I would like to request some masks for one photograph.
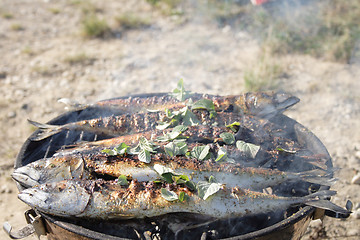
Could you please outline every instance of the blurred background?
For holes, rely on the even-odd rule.
[[[324,0],[128,0],[93,1],[89,0],[0,0],[0,197],[0,224],[8,220],[16,229],[25,225],[23,214],[28,207],[17,200],[17,189],[10,176],[15,158],[22,144],[35,129],[26,122],[27,118],[44,123],[66,111],[58,99],[67,98],[82,103],[91,103],[99,100],[139,93],[168,92],[175,88],[178,81],[182,78],[186,89],[194,92],[227,95],[253,91],[285,91],[293,94],[302,100],[285,114],[303,124],[316,134],[328,149],[338,170],[336,174],[339,180],[333,188],[339,194],[332,200],[343,207],[348,198],[354,203],[354,213],[347,220],[327,219],[312,222],[304,239],[360,239],[360,233],[360,113],[360,1]],[[0,239],[7,239],[5,233],[1,230]]]

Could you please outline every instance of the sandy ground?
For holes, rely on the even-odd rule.
[[[104,39],[85,39],[81,37],[81,7],[73,1],[40,1],[0,0],[0,54],[1,58],[0,67],[0,168],[0,223],[9,222],[16,230],[25,225],[24,213],[29,207],[17,199],[17,188],[10,176],[16,156],[22,144],[34,129],[27,123],[26,119],[31,119],[41,122],[45,122],[64,112],[64,105],[56,101],[61,98],[68,98],[85,103],[129,94],[172,91],[179,79],[183,77],[186,89],[196,92],[216,94],[236,94],[244,92],[243,73],[250,67],[255,65],[260,52],[259,43],[250,35],[229,26],[220,27],[212,21],[200,17],[188,19],[184,17],[164,16],[145,3],[136,1],[109,1],[97,5],[102,16],[106,16],[110,25],[115,29],[114,17],[129,10],[143,14],[151,19],[151,26],[145,29],[125,31],[119,28],[115,36]],[[281,81],[281,89],[298,96],[302,101],[285,113],[306,126],[320,138],[332,156],[334,165],[339,168],[335,176],[340,180],[331,188],[339,192],[332,200],[342,207],[348,198],[353,202],[355,213],[346,220],[334,219],[327,217],[321,222],[313,221],[303,239],[360,239],[360,185],[350,183],[352,179],[360,170],[360,67],[356,65],[349,65],[326,62],[306,56],[287,56],[275,60],[285,67],[286,74]],[[86,55],[87,61],[71,65],[67,59],[80,54]],[[0,239],[8,239],[4,231],[0,231]],[[11,13],[13,17],[5,17],[5,13]],[[25,239],[37,239],[33,235]]]

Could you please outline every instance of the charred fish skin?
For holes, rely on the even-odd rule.
[[[25,190],[19,194],[19,199],[34,208],[43,212],[55,215],[68,217],[73,216],[84,218],[103,219],[119,219],[140,218],[157,216],[169,213],[182,212],[197,213],[217,218],[240,217],[250,213],[254,214],[285,209],[293,205],[305,204],[310,201],[313,204],[323,198],[334,195],[337,192],[331,191],[324,191],[302,197],[283,197],[244,190],[236,187],[230,188],[223,186],[214,194],[205,200],[200,198],[198,194],[178,185],[171,187],[171,191],[179,196],[180,192],[184,192],[189,196],[187,200],[182,202],[178,200],[169,201],[162,197],[161,192],[162,186],[157,186],[153,184],[141,183],[134,181],[127,187],[121,186],[115,182],[103,182],[75,181],[70,180],[66,181],[42,185],[29,189]],[[347,209],[343,211],[348,213]],[[75,208],[74,205],[78,204]]]
[[[167,121],[171,121],[166,116],[165,112],[161,111],[157,112],[137,113],[131,114],[127,113],[119,115],[111,115],[111,116],[73,122],[62,125],[52,125],[39,123],[28,119],[29,123],[41,129],[41,132],[30,139],[33,141],[39,141],[66,130],[75,130],[89,132],[96,134],[104,134],[112,137],[140,133],[156,129],[158,122]],[[207,111],[198,110],[194,110],[194,114],[203,125],[212,125],[216,122],[219,126],[224,126],[238,120],[244,116],[232,113],[218,113],[215,120],[210,117]]]
[[[110,136],[118,136],[130,134],[135,133],[143,132],[155,129],[157,122],[161,120],[165,117],[165,114],[161,112],[162,113],[140,113],[116,115],[81,121],[68,123],[63,125],[55,125],[43,124],[30,120],[27,121],[42,130],[38,135],[31,138],[32,141],[39,141],[65,130],[75,130],[95,133],[96,134],[104,134]]]
[[[31,187],[40,184],[71,179],[92,179],[98,176],[106,176],[114,178],[124,175],[131,179],[136,179],[139,181],[154,181],[160,177],[158,173],[155,169],[156,165],[171,169],[178,175],[186,175],[194,181],[204,181],[212,176],[231,187],[237,186],[254,190],[260,190],[267,187],[272,186],[288,181],[302,181],[324,185],[332,185],[331,178],[327,177],[325,171],[311,171],[298,173],[284,172],[276,170],[262,168],[244,167],[238,163],[219,163],[212,160],[208,160],[202,161],[195,158],[191,158],[184,156],[169,157],[164,153],[153,154],[151,163],[140,162],[136,155],[122,155],[109,156],[98,149],[94,151],[84,152],[70,152],[57,155],[47,159],[42,159],[15,170],[12,177],[22,185]]]
[[[279,113],[299,102],[298,98],[287,93],[261,92],[259,93],[249,93],[238,95],[221,96],[195,93],[191,94],[190,97],[193,101],[197,101],[201,99],[208,99],[213,101],[217,111],[233,111],[234,108],[242,109],[242,111],[248,111],[252,113],[258,113],[265,116],[267,112],[275,111]],[[163,94],[162,96],[155,96],[133,97],[107,100],[101,101],[96,104],[99,106],[106,106],[121,107],[125,109],[133,109],[133,111],[140,111],[146,108],[153,110],[157,110],[174,107],[175,106],[185,106],[184,103],[179,101],[167,94]],[[270,106],[269,110],[265,108],[268,104]]]
[[[103,102],[107,106],[113,104],[117,105],[121,102],[124,109],[131,109],[131,113],[124,111],[124,114],[79,121],[80,122],[71,122],[61,126],[45,124],[43,124],[30,120],[28,122],[44,130],[36,136],[32,137],[32,141],[39,141],[65,130],[78,130],[92,132],[99,134],[105,134],[111,136],[123,135],[127,133],[136,132],[141,132],[155,128],[155,123],[164,117],[164,109],[181,108],[186,106],[184,102],[175,102],[163,96],[162,97],[140,98],[135,100],[131,98],[114,100],[109,102]],[[196,94],[193,97],[200,100],[202,96],[213,101],[215,109],[218,112],[246,113],[257,115],[261,117],[268,116],[274,116],[281,113],[289,107],[297,103],[298,98],[287,96],[278,101],[278,94],[272,95],[262,94],[249,94],[237,96],[211,96]],[[147,107],[157,107],[159,111],[153,112],[144,112],[141,108]],[[222,118],[221,115],[216,120],[221,123],[231,120]],[[202,119],[202,124],[207,122]]]

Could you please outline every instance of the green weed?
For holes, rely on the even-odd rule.
[[[111,35],[111,30],[108,24],[105,19],[101,19],[97,16],[93,14],[91,14],[84,17],[81,23],[82,23],[82,34],[84,37],[91,38],[102,38]]]
[[[22,49],[21,53],[31,56],[35,55],[36,53],[31,47],[27,46]]]
[[[116,17],[115,19],[117,23],[121,28],[128,29],[138,29],[150,26],[151,22],[150,23],[150,19],[142,17],[133,13],[127,13]]]
[[[58,8],[51,8],[47,9],[53,14],[56,15],[60,13],[62,11]]]
[[[184,13],[184,9],[181,8],[181,4],[185,2],[184,0],[146,0],[148,3],[155,7],[159,9],[162,14],[167,15],[183,15]]]
[[[274,90],[278,88],[279,84],[279,80],[283,73],[283,67],[279,64],[275,62],[272,58],[264,54],[257,59],[255,66],[244,71],[244,85],[246,91],[261,91]]]
[[[20,31],[24,30],[24,28],[21,24],[17,23],[13,23],[10,27],[12,30],[16,31]]]
[[[84,53],[76,53],[78,54],[71,55],[64,58],[64,62],[71,65],[81,64],[84,65],[93,63],[93,62],[95,59],[91,57]]]
[[[15,16],[11,13],[7,12],[2,12],[4,13],[1,13],[2,18],[7,19],[13,19],[14,17]]]

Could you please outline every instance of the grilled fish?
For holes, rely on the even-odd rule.
[[[131,132],[141,132],[155,128],[157,122],[165,117],[163,111],[157,112],[143,113],[144,107],[156,107],[156,110],[187,107],[185,102],[172,103],[175,101],[163,96],[161,97],[137,98],[119,99],[101,103],[107,106],[119,107],[126,109],[131,109],[131,113],[124,111],[124,114],[92,119],[69,123],[59,126],[44,124],[29,120],[30,123],[44,130],[39,134],[31,139],[35,142],[51,136],[64,130],[79,130],[112,136],[116,136],[126,134],[131,134]],[[289,107],[295,104],[300,100],[295,97],[286,95],[280,99],[280,94],[269,95],[264,93],[250,94],[236,96],[203,96],[213,101],[216,112],[231,112],[235,117],[240,118],[235,114],[249,113],[262,117],[266,117],[280,113]],[[216,122],[221,125],[224,123],[230,124],[231,119],[225,118],[232,115],[217,114]],[[210,124],[215,121],[208,121],[200,114],[201,123],[206,124]],[[195,94],[194,99],[200,99],[203,95]],[[161,105],[158,103],[164,103]]]
[[[262,92],[258,93],[247,93],[240,95],[220,96],[203,94],[193,93],[190,97],[194,102],[203,98],[212,100],[215,106],[215,111],[242,111],[261,116],[268,116],[281,113],[288,108],[299,102],[298,98],[289,94],[283,93],[269,93]],[[154,96],[134,97],[106,100],[96,103],[97,106],[121,108],[125,111],[139,112],[147,109],[158,110],[165,110],[163,109],[168,108],[183,106],[188,102],[188,100],[181,102],[173,98],[169,95],[165,95],[161,96]]]
[[[72,122],[62,125],[52,125],[40,123],[30,120],[27,121],[42,130],[38,135],[31,138],[34,141],[39,141],[65,130],[76,130],[95,133],[96,134],[102,134],[110,136],[116,136],[129,135],[152,130],[156,130],[157,122],[172,121],[166,116],[165,112],[150,112],[146,113],[140,113],[115,115],[93,119]],[[196,118],[197,124],[201,124],[210,126],[215,123],[219,126],[224,126],[236,121],[239,122],[244,118],[242,115],[231,113],[218,113],[215,118],[211,119],[207,113],[203,111],[195,110],[193,114]],[[181,121],[176,124],[183,124]]]
[[[39,160],[17,169],[13,172],[12,177],[18,182],[25,186],[32,186],[45,183],[69,179],[92,179],[94,175],[103,176],[118,177],[124,175],[131,179],[136,179],[139,181],[153,181],[160,177],[154,167],[157,165],[163,166],[168,169],[172,169],[178,175],[186,175],[195,181],[205,180],[212,176],[230,186],[237,186],[254,190],[260,190],[267,187],[276,185],[286,181],[303,181],[325,185],[331,185],[333,181],[324,170],[315,170],[298,173],[285,172],[262,168],[244,167],[238,163],[219,163],[212,160],[201,161],[197,159],[184,156],[179,156],[171,157],[163,153],[158,153],[153,155],[150,163],[141,162],[136,155],[123,155],[109,156],[98,149],[95,151],[87,151],[80,152],[72,151],[57,154],[51,158]],[[189,146],[196,146],[196,143]]]
[[[325,201],[320,199],[334,195],[335,191],[322,191],[303,197],[282,197],[246,190],[236,187],[230,188],[222,185],[220,189],[205,200],[201,198],[199,194],[179,185],[163,186],[159,186],[152,183],[132,181],[128,187],[121,186],[114,181],[77,181],[70,180],[59,182],[41,185],[22,191],[18,196],[23,202],[40,211],[58,216],[90,218],[97,219],[119,219],[140,218],[157,216],[169,213],[181,212],[196,213],[217,218],[239,217],[250,214],[254,214],[285,209],[293,205],[312,203],[319,201]],[[161,193],[163,188],[171,190],[174,195],[178,196],[183,192],[189,197],[184,201],[173,199],[169,201],[164,198]],[[333,208],[344,213],[349,213],[348,211],[339,207]],[[327,208],[332,204],[327,204]]]

